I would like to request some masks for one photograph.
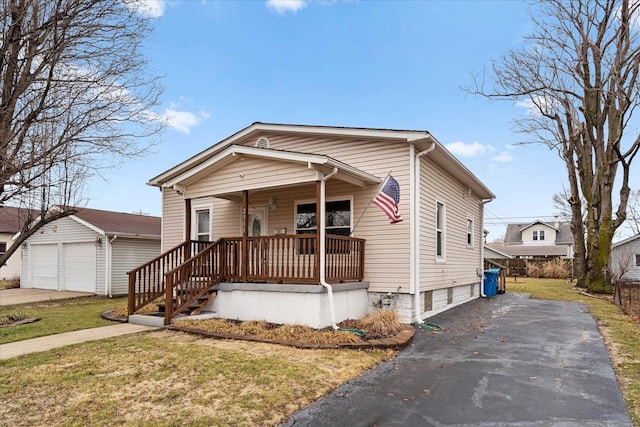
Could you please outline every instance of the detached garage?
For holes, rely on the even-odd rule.
[[[80,210],[75,214],[52,222],[27,239],[22,248],[22,271],[21,288],[30,288],[87,292],[102,295],[124,295],[128,293],[128,281],[127,272],[160,254],[160,239],[161,219],[156,217],[99,210],[85,208]]]

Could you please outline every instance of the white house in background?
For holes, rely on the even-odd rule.
[[[613,279],[625,278],[626,279],[640,280],[640,234],[634,236],[616,243],[612,245],[610,260],[610,267]]]
[[[484,204],[494,199],[495,195],[427,131],[254,123],[150,180],[162,192],[163,208],[162,236],[163,264],[136,271],[136,292],[129,295],[132,312],[158,297],[174,295],[172,310],[180,311],[211,290],[218,295],[204,308],[223,318],[305,324],[322,328],[348,318],[360,318],[372,311],[395,308],[404,322],[418,321],[478,297],[482,274],[483,214]],[[372,202],[390,173],[396,182],[388,188],[391,196],[399,195],[398,210],[404,221],[390,224],[390,219],[398,220],[391,206],[389,218]],[[154,272],[169,264],[173,271],[150,285]],[[192,246],[198,240],[216,242],[210,245]],[[164,323],[170,322],[175,313],[168,310]]]
[[[12,246],[14,241],[13,238],[20,230],[23,223],[28,220],[29,210],[20,208],[8,206],[0,206],[0,256],[4,254],[8,248]],[[21,250],[19,247],[5,264],[0,267],[0,280],[13,279],[19,279],[21,271]]]
[[[88,292],[100,295],[122,295],[128,292],[128,271],[146,261],[160,254],[160,239],[161,219],[157,217],[83,208],[73,215],[55,220],[28,238],[22,246],[22,271],[21,288],[29,288]]]
[[[522,258],[526,259],[537,258],[565,258],[572,259],[574,255],[574,241],[569,222],[546,222],[539,220],[529,223],[511,223],[507,225],[507,229],[505,234],[504,243],[498,244],[490,244],[489,246],[515,258]]]

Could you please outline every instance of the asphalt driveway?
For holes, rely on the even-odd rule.
[[[605,347],[594,320],[583,304],[529,299],[520,295],[507,293],[488,300],[476,300],[428,320],[444,328],[439,332],[418,329],[412,345],[401,352],[398,356],[344,385],[325,398],[293,416],[284,426],[599,426],[624,427],[633,425],[629,417]]]

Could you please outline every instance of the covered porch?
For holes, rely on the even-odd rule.
[[[272,320],[274,311],[285,311],[295,305],[299,311],[321,311],[318,323],[336,323],[336,310],[357,300],[358,309],[347,308],[352,317],[366,315],[368,284],[364,281],[365,240],[351,235],[353,224],[352,205],[347,209],[348,219],[341,227],[327,228],[327,197],[326,182],[331,179],[357,190],[380,182],[379,178],[323,156],[233,146],[214,163],[202,167],[200,171],[188,173],[170,180],[166,185],[184,197],[184,233],[189,239],[129,273],[129,315],[160,298],[164,298],[166,325],[179,313],[197,305],[197,310],[213,311],[222,317],[244,320]],[[241,234],[234,237],[217,237],[212,241],[196,240],[207,235],[200,223],[208,216],[195,208],[203,196],[225,201],[241,221]],[[280,200],[289,192],[300,194],[303,189],[308,203],[312,193],[312,202],[297,210],[293,202],[284,216],[290,222],[274,221],[288,226],[274,228],[272,233],[253,213],[255,200]],[[260,182],[250,180],[243,166],[259,167],[261,161],[279,164],[278,176],[264,176]],[[202,181],[204,177],[210,181],[225,175],[236,177],[225,184],[207,185],[208,191],[204,194]],[[283,167],[296,172],[283,183]],[[255,306],[263,306],[266,310],[257,310]]]

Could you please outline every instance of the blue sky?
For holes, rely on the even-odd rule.
[[[513,132],[513,120],[526,112],[513,102],[496,102],[467,94],[460,88],[471,83],[471,73],[480,71],[511,48],[518,46],[530,28],[527,3],[511,1],[292,1],[279,3],[267,1],[182,1],[147,1],[148,12],[155,15],[155,32],[147,47],[151,71],[163,76],[164,93],[157,113],[167,117],[171,126],[163,132],[161,143],[144,159],[130,161],[93,182],[88,206],[126,212],[142,211],[154,215],[161,215],[160,190],[144,185],[149,179],[254,122],[264,122],[428,130],[498,196],[488,205],[486,215],[490,241],[504,234],[505,222],[522,222],[553,215],[552,194],[562,191],[565,180],[562,160],[542,145],[515,145],[525,137]]]

